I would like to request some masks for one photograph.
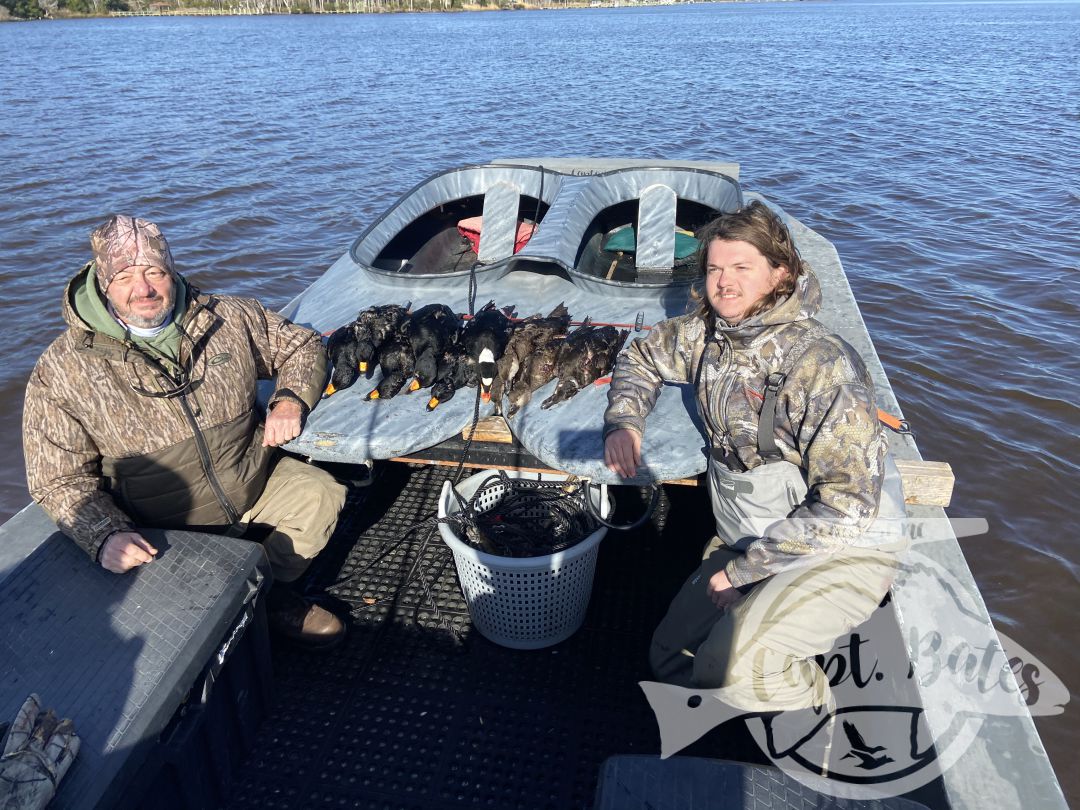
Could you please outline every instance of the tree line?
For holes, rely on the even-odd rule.
[[[323,13],[335,11],[352,12],[434,11],[487,8],[536,7],[538,2],[518,0],[168,0],[47,0],[0,0],[0,18],[7,16],[18,19],[35,19],[80,16],[106,16],[113,12],[158,12],[207,10],[222,12],[258,14]]]
[[[7,16],[19,19],[37,19],[62,16],[97,15],[106,15],[114,11],[127,11],[131,8],[126,0],[0,0],[0,16],[4,16],[3,10],[7,11]]]

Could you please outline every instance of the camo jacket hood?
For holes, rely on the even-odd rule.
[[[696,383],[696,402],[713,448],[729,468],[739,473],[766,463],[758,453],[757,434],[766,376],[782,367],[789,352],[805,345],[780,392],[776,407],[775,440],[785,460],[800,467],[806,478],[809,494],[789,517],[818,519],[817,526],[828,526],[796,537],[764,537],[750,544],[745,554],[728,565],[728,577],[737,587],[761,580],[786,568],[792,557],[832,551],[851,543],[876,518],[882,485],[887,444],[878,422],[872,382],[859,354],[838,336],[826,332],[813,317],[821,307],[821,290],[814,274],[801,276],[792,294],[772,308],[732,327],[721,321],[714,326],[695,313],[659,322],[646,337],[633,340],[618,360],[609,391],[604,434],[623,427],[644,434],[646,421],[665,382]],[[801,339],[809,330],[822,333],[807,344]]]
[[[185,309],[176,322],[182,334],[178,361],[183,373],[133,341],[99,332],[78,314],[76,293],[88,280],[93,264],[83,267],[65,288],[62,311],[68,328],[42,353],[28,381],[24,406],[23,441],[29,492],[61,529],[96,559],[108,534],[138,526],[219,528],[233,524],[261,493],[274,452],[262,446],[261,415],[256,406],[257,381],[274,378],[277,384],[268,405],[287,398],[312,408],[318,401],[326,375],[326,356],[318,334],[269,311],[253,299],[204,295],[188,285]]]

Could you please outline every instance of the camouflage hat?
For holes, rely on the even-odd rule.
[[[173,260],[167,242],[157,226],[150,221],[125,215],[112,215],[107,222],[93,231],[90,238],[99,288],[104,292],[117,274],[122,270],[135,265],[157,266],[175,275]]]

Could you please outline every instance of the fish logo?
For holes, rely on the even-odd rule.
[[[649,681],[639,683],[658,721],[662,758],[668,758],[722,723],[741,717],[764,753],[786,773],[822,793],[848,798],[897,796],[925,785],[954,764],[977,737],[985,718],[1061,714],[1071,695],[1063,683],[1024,648],[990,626],[978,602],[948,570],[925,553],[934,541],[955,534],[977,534],[986,530],[986,521],[925,519],[901,527],[913,545],[902,557],[892,589],[894,598],[903,602],[905,592],[918,595],[922,616],[951,616],[951,621],[921,628],[909,614],[900,628],[889,598],[863,623],[837,640],[828,654],[816,657],[830,684],[829,702],[824,706],[796,711],[768,711],[768,695],[756,706],[739,706],[746,691],[732,688],[696,689]],[[777,606],[759,598],[746,615],[746,624],[769,621]],[[795,579],[813,588],[812,576]]]

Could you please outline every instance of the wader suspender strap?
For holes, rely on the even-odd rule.
[[[775,442],[775,415],[778,395],[785,383],[788,375],[812,342],[827,334],[827,330],[820,324],[815,322],[790,348],[779,370],[768,374],[765,381],[764,399],[759,418],[757,439],[759,456],[767,463],[782,461],[782,453]]]
[[[775,413],[777,397],[786,380],[786,374],[778,371],[769,374],[765,381],[764,399],[758,425],[758,454],[768,463],[782,460],[782,454],[775,441]]]

